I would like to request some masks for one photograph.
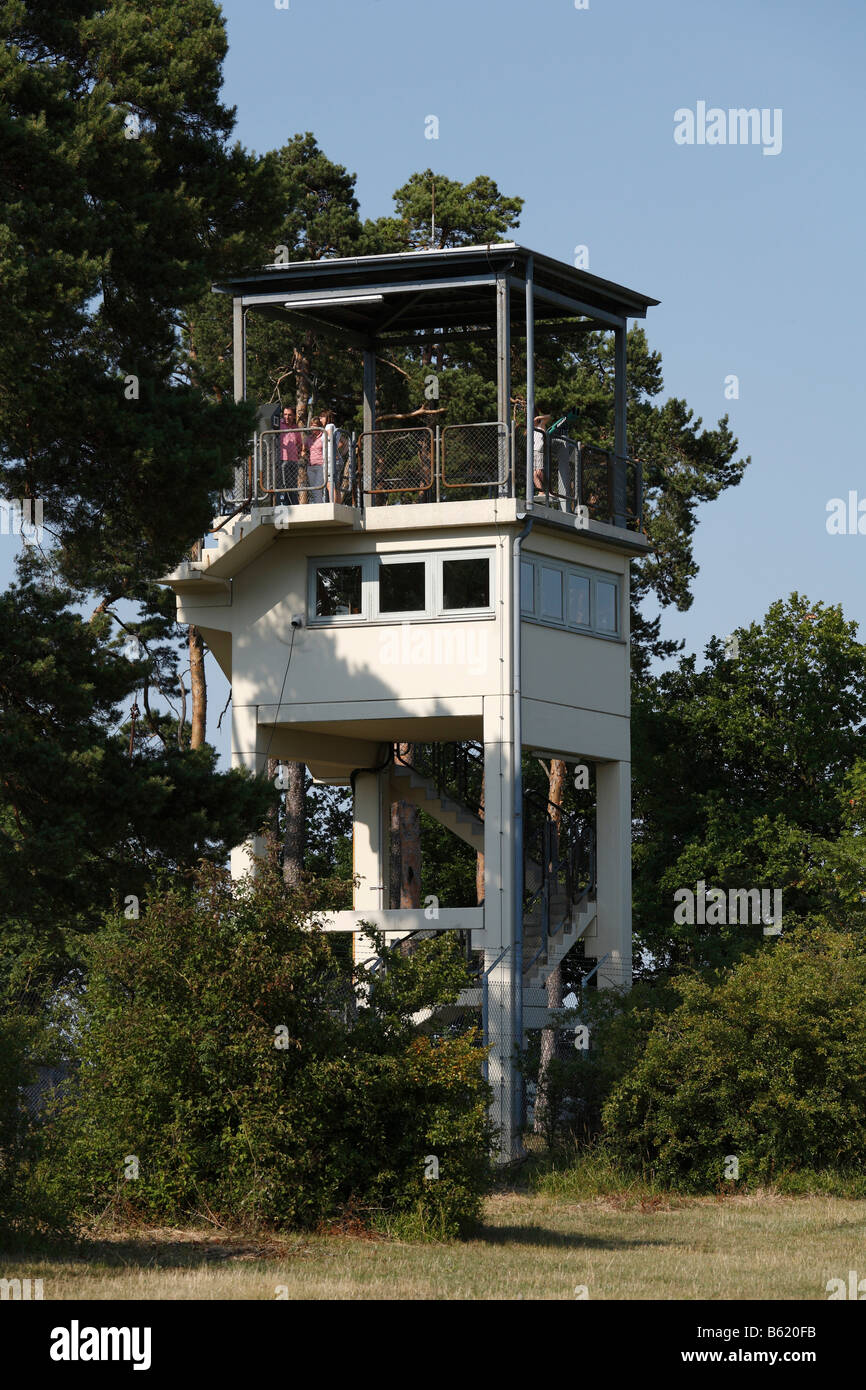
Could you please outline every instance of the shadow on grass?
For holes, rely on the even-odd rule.
[[[261,1263],[312,1252],[309,1243],[298,1235],[281,1239],[263,1239],[226,1235],[209,1237],[181,1231],[175,1234],[127,1235],[116,1239],[88,1238],[21,1250],[0,1251],[4,1269],[12,1269],[14,1265],[42,1266],[80,1264],[108,1269],[193,1269],[210,1268],[228,1262]]]
[[[673,1243],[667,1240],[652,1240],[643,1235],[632,1239],[609,1236],[599,1236],[575,1232],[564,1232],[537,1225],[504,1225],[495,1227],[485,1226],[472,1238],[490,1245],[521,1244],[549,1248],[626,1250],[634,1247],[667,1246]]]

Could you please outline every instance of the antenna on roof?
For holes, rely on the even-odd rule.
[[[431,249],[435,249],[435,178],[431,182],[431,196],[432,200],[431,205]]]

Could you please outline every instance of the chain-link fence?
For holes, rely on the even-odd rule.
[[[394,502],[421,502],[434,501],[435,441],[432,428],[418,428],[374,430],[359,435],[358,446],[364,474],[364,489],[367,494]]]
[[[343,474],[350,474],[349,439],[340,432],[334,432],[331,439],[324,428],[293,427],[286,429],[264,431],[257,438],[256,447],[258,496],[278,504],[289,505],[317,503],[332,499],[332,492],[343,492]],[[351,483],[347,475],[345,488],[351,492]]]
[[[476,424],[446,426],[441,430],[440,443],[442,488],[446,497],[449,490],[457,492],[464,498],[487,498],[507,494],[509,489],[510,467],[510,434],[508,426],[501,422],[488,422]]]
[[[249,455],[235,466],[233,486],[221,494],[221,511],[229,514],[254,501],[265,504],[304,504],[329,500],[355,506],[483,499],[524,494],[526,474],[526,429],[499,421],[444,426],[377,429],[357,435],[334,430],[331,440],[320,427],[264,430],[252,441]],[[582,507],[589,518],[610,523],[615,520],[617,470],[625,468],[626,525],[632,530],[642,530],[643,467],[638,459],[618,460],[612,450],[578,442],[563,435],[549,436],[540,429],[533,432],[533,494],[538,500],[572,514]]]

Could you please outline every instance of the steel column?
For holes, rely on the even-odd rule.
[[[533,258],[529,255],[526,266],[525,295],[526,335],[526,434],[526,496],[527,506],[531,505],[534,488],[534,437],[535,391],[534,332],[535,323],[534,302],[534,267]]]
[[[245,316],[242,298],[233,298],[233,380],[234,400],[238,402],[246,399],[246,367]]]
[[[510,321],[509,288],[506,275],[502,274],[496,277],[496,309],[497,331],[496,335],[497,353],[497,420],[506,422],[509,418],[511,389],[510,372]]]
[[[366,348],[363,352],[363,429],[364,435],[362,465],[362,495],[366,503],[367,496],[373,501],[371,494],[374,481],[373,476],[373,440],[371,436],[376,427],[376,400],[375,396],[376,374],[375,350]]]
[[[621,320],[620,325],[614,330],[615,342],[615,376],[614,483],[612,500],[615,526],[626,527],[627,493],[626,465],[627,449],[627,320]]]

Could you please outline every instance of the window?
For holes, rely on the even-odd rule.
[[[584,567],[571,566],[537,556],[521,556],[520,598],[522,614],[536,621],[613,638],[620,637],[620,580],[618,576]]]
[[[598,630],[607,633],[617,633],[617,589],[615,584],[607,581],[598,580],[596,584],[596,626]]]
[[[384,614],[425,613],[427,608],[426,562],[422,560],[395,561],[382,559],[379,563],[378,612]]]
[[[521,559],[520,570],[520,584],[521,588],[520,597],[522,611],[532,614],[534,610],[534,567],[532,563]]]
[[[541,616],[559,622],[563,621],[563,572],[559,569],[541,565]]]
[[[442,559],[442,608],[449,611],[486,608],[490,607],[490,561],[488,557],[471,557],[473,558]]]
[[[414,553],[372,554],[351,557],[317,557],[309,561],[309,587],[308,622],[323,625],[350,622],[399,622],[409,619],[436,619],[493,615],[493,582],[492,551],[445,551],[422,554]],[[534,579],[530,572],[530,591]]]
[[[362,565],[357,563],[317,565],[315,571],[315,592],[314,613],[316,618],[335,618],[361,615],[362,609]]]
[[[570,572],[566,575],[567,583],[567,623],[572,626],[590,627],[590,581],[587,576]]]

